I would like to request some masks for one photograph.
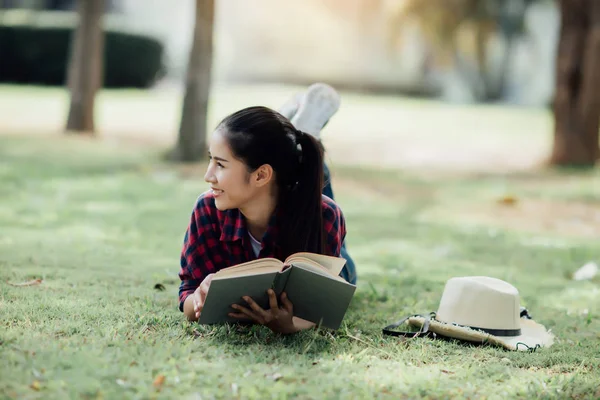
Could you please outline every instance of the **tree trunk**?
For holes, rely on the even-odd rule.
[[[193,41],[188,63],[186,78],[186,88],[179,131],[177,146],[171,156],[174,161],[190,162],[200,160],[206,157],[207,115],[210,90],[213,44],[214,0],[196,0],[196,11]]]
[[[104,9],[104,0],[78,0],[78,11],[79,23],[73,35],[72,40],[67,82],[70,93],[70,104],[66,127],[67,131],[94,133],[94,101],[97,90],[102,86],[104,38],[102,27],[102,16]]]
[[[600,157],[599,141],[600,117],[600,0],[561,0],[561,27],[559,43],[556,76],[556,90],[554,100],[554,118],[555,122],[554,145],[550,161],[551,165],[578,166],[593,166]]]

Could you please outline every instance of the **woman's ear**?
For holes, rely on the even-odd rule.
[[[268,164],[264,164],[258,168],[254,171],[251,178],[251,182],[257,187],[262,187],[268,184],[272,181],[274,174],[273,168]]]

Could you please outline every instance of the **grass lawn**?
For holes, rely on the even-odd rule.
[[[349,248],[358,265],[359,286],[342,328],[338,332],[314,331],[282,338],[263,328],[207,327],[187,323],[177,308],[178,261],[184,230],[197,195],[204,190],[203,167],[170,167],[159,163],[155,151],[75,138],[0,137],[0,398],[105,398],[396,398],[400,397],[537,398],[598,398],[600,394],[600,281],[575,282],[568,275],[588,261],[600,262],[600,171],[582,173],[546,172],[505,175],[426,175],[390,170],[382,171],[334,166],[334,188],[347,218]],[[552,329],[558,338],[554,346],[530,354],[442,341],[381,337],[381,327],[411,313],[435,311],[446,279],[463,275],[488,275],[508,280],[519,288],[523,302],[535,319]],[[39,278],[44,280],[38,285],[21,287],[12,285]],[[513,205],[497,201],[507,196],[516,201]]]

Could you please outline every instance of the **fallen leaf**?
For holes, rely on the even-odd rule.
[[[277,381],[283,378],[283,375],[279,373],[275,373],[275,374],[268,376],[266,376],[270,379],[271,379],[276,382]]]
[[[154,379],[153,383],[153,386],[158,389],[160,390],[164,383],[166,378],[164,375],[159,375]]]
[[[516,204],[518,200],[516,197],[509,195],[507,195],[503,197],[499,199],[498,198],[498,203],[504,205],[511,206]]]
[[[139,364],[135,361],[133,361],[128,365],[131,366],[129,367],[134,366]]]
[[[446,370],[441,370],[442,373],[449,374],[454,374],[454,372]]]
[[[165,286],[160,283],[158,283],[154,285],[154,289],[160,291],[164,291],[166,290]]]
[[[39,391],[41,388],[40,382],[38,380],[34,380],[31,384],[30,387],[34,390]]]
[[[588,262],[583,266],[576,271],[573,275],[573,279],[578,281],[583,280],[590,280],[594,278],[600,271],[600,269],[596,263],[592,262]]]
[[[6,282],[10,285],[16,287],[20,287],[35,286],[40,284],[44,281],[42,279],[39,278],[25,282],[18,283],[14,283]]]

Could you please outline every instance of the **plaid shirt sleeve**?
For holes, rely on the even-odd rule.
[[[326,250],[330,256],[340,257],[342,244],[346,235],[346,229],[344,216],[339,206],[331,199],[329,197],[323,196],[323,222],[326,239]]]
[[[181,281],[179,292],[179,308],[182,312],[185,299],[197,289],[205,277],[211,273],[216,272],[217,268],[223,261],[223,255],[219,253],[218,249],[220,234],[220,225],[218,221],[218,212],[214,204],[214,199],[204,194],[200,196],[192,213],[189,225],[185,234],[183,248],[181,253],[180,262],[181,268],[179,274]]]

